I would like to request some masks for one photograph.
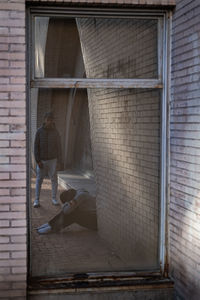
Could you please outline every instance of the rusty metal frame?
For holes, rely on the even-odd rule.
[[[83,293],[92,292],[123,291],[137,291],[141,290],[164,289],[173,289],[174,284],[172,280],[168,278],[163,277],[157,272],[147,274],[143,272],[134,273],[128,272],[113,272],[111,273],[106,273],[98,274],[94,273],[88,274],[78,274],[59,277],[38,277],[32,278],[29,282],[28,290],[30,295],[53,294]]]

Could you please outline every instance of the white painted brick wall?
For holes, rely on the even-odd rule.
[[[196,300],[200,298],[200,262],[199,258],[200,244],[199,232],[200,226],[200,125],[200,94],[199,90],[200,70],[200,2],[197,0],[192,1],[184,0],[178,0],[177,5],[173,19],[172,44],[172,85],[171,108],[171,166],[170,170],[171,174],[170,220],[170,263],[171,273],[175,279],[176,291],[180,298],[186,300],[191,299]]]
[[[21,299],[26,299],[26,276],[27,272],[26,251],[27,247],[26,240],[26,163],[25,133],[26,131],[25,122],[25,5],[24,1],[7,1],[1,0],[0,7],[0,107],[0,204],[0,290],[1,288],[0,298],[7,299],[17,297]]]
[[[26,200],[26,187],[25,183],[26,167],[26,162],[25,151],[26,147],[25,134],[25,104],[26,106],[25,79],[26,73],[25,68],[26,64],[25,59],[25,0],[1,0],[0,3],[0,151],[7,152],[0,156],[0,172],[1,176],[0,199],[1,206],[0,215],[0,228],[1,232],[0,239],[0,298],[7,299],[11,298],[26,299],[27,252],[26,227],[26,210],[25,206]],[[158,5],[174,5],[176,0],[151,0],[148,4],[146,0],[132,0],[131,4]],[[49,4],[68,2],[64,0],[49,0]],[[34,0],[31,2],[47,3],[47,0]],[[92,1],[104,4],[105,0],[96,0]],[[13,149],[17,149],[18,153],[14,153],[8,152]],[[117,0],[116,3],[121,4],[127,1]],[[83,1],[70,0],[69,2],[81,2]],[[191,37],[196,41],[196,37]],[[198,68],[198,64],[193,67]],[[187,99],[191,100],[189,96]]]

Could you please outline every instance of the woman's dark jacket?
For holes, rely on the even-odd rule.
[[[49,160],[57,158],[59,163],[61,162],[61,146],[60,137],[58,132],[55,126],[52,128],[45,128],[44,125],[38,129],[36,133],[34,147],[34,151],[35,159],[37,163],[41,161],[42,160]]]

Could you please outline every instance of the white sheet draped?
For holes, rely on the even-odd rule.
[[[45,53],[47,37],[49,21],[49,17],[36,17],[35,22],[35,77],[38,78],[43,78],[45,74]]]

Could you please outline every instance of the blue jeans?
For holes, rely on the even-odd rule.
[[[54,231],[59,231],[70,225],[74,223],[76,223],[91,230],[97,230],[97,218],[95,213],[91,213],[87,211],[83,211],[78,208],[75,209],[75,210],[67,215],[63,212],[63,210],[54,217],[48,222]]]
[[[39,201],[40,193],[43,180],[47,175],[51,181],[52,189],[52,199],[56,199],[57,189],[58,185],[57,172],[57,159],[53,159],[51,160],[41,161],[43,165],[43,168],[39,168],[39,167],[37,164],[36,171],[37,175],[36,176],[36,184],[35,199]]]

